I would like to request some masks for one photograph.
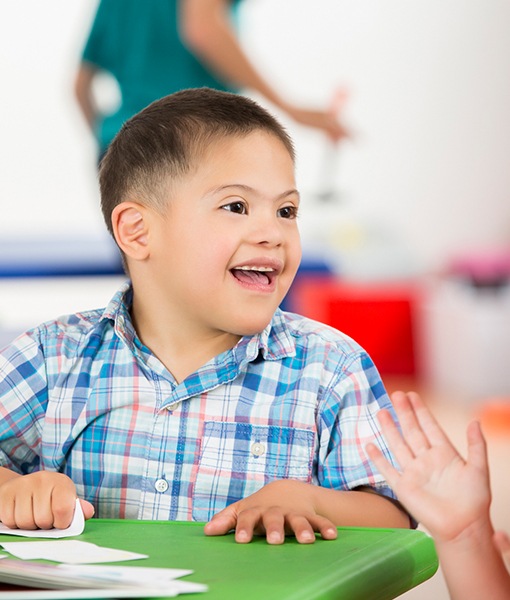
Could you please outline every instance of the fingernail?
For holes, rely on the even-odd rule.
[[[236,533],[236,538],[238,542],[245,542],[249,541],[249,537],[246,531],[245,530],[241,530],[237,532]]]
[[[273,544],[281,543],[282,539],[282,537],[280,533],[276,532],[271,532],[268,537],[267,540],[269,543],[275,543]]]

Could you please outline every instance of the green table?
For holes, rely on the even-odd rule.
[[[209,591],[204,594],[187,596],[213,600],[241,599],[246,600],[301,600],[341,598],[345,600],[381,600],[394,598],[431,577],[437,569],[438,563],[432,539],[422,532],[400,529],[339,528],[338,538],[333,541],[325,541],[319,538],[312,545],[300,545],[291,537],[281,546],[269,546],[262,537],[246,545],[236,543],[233,536],[205,537],[202,524],[185,522],[140,521],[93,519],[86,523],[85,532],[77,538],[105,546],[149,554],[149,558],[125,563],[125,565],[193,569],[193,574],[184,579],[209,585]],[[6,536],[0,536],[0,541],[5,541]]]

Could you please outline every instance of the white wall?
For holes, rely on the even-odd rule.
[[[298,179],[304,198],[302,228],[307,241],[319,230],[335,252],[346,252],[361,269],[372,263],[390,271],[409,265],[419,268],[435,268],[457,251],[510,243],[510,37],[508,33],[510,3],[503,0],[291,0],[246,0],[241,15],[243,40],[254,61],[281,92],[311,105],[326,103],[337,85],[348,85],[351,95],[345,114],[355,134],[354,141],[343,146],[336,161],[336,183],[342,194],[342,203],[329,208],[313,199],[320,187],[321,165],[328,147],[320,135],[285,121],[296,140],[299,158]],[[97,0],[20,0],[0,3],[0,67],[2,76],[0,102],[0,236],[31,233],[53,235],[102,230],[95,179],[94,145],[72,99],[73,71]]]
[[[93,142],[79,114],[72,95],[73,76],[85,32],[97,2],[89,0],[20,0],[20,2],[0,2],[0,59],[1,63],[0,126],[0,200],[2,207],[0,222],[0,234],[32,233],[36,235],[78,231],[90,229],[96,231],[103,226],[97,208]]]

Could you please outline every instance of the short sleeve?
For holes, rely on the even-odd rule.
[[[393,414],[393,409],[378,372],[370,357],[365,352],[361,351],[347,362],[339,361],[338,366],[329,386],[324,390],[319,417],[320,444],[317,469],[318,482],[321,486],[342,490],[349,490],[362,486],[373,488],[376,492],[394,499],[396,496],[370,460],[366,452],[366,445],[373,442],[390,462],[395,463],[391,453],[385,442],[379,427],[376,415],[381,408],[387,409]]]
[[[93,64],[105,70],[111,71],[112,67],[117,63],[116,59],[118,51],[118,41],[114,24],[119,21],[116,15],[122,8],[122,3],[117,0],[101,0],[98,7],[87,39],[82,54],[82,60]]]

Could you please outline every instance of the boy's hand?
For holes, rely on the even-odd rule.
[[[254,535],[265,535],[269,544],[283,544],[286,534],[294,534],[299,543],[314,543],[316,531],[325,539],[336,539],[338,530],[330,520],[318,514],[314,506],[313,496],[314,486],[303,482],[292,480],[278,480],[270,483],[254,494],[229,506],[215,515],[205,527],[205,535],[223,535],[234,529],[236,542],[247,543],[251,541]]]
[[[61,473],[40,471],[31,474],[14,476],[0,485],[0,521],[10,528],[29,529],[49,529],[53,527],[64,529],[69,526],[73,518],[77,495],[75,485],[69,477]],[[80,500],[85,519],[91,518],[94,513],[93,505],[84,500]]]
[[[468,455],[466,460],[459,454],[425,405],[415,393],[406,394],[399,392],[392,395],[392,400],[402,428],[402,435],[398,430],[388,411],[382,410],[378,415],[383,433],[400,466],[400,471],[394,468],[374,445],[367,445],[367,453],[393,489],[399,499],[419,522],[423,524],[437,541],[451,541],[468,532],[485,526],[491,500],[490,492],[486,445],[478,423],[471,423],[468,429]]]

